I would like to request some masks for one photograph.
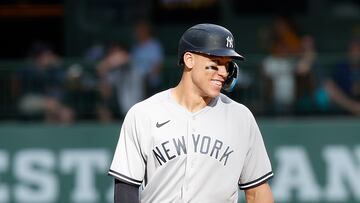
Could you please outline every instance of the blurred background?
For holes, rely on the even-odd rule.
[[[295,1],[275,0],[271,1],[255,0],[246,2],[231,0],[1,0],[0,8],[0,202],[112,202],[112,178],[106,175],[118,137],[123,117],[133,104],[157,92],[175,86],[180,79],[181,69],[177,64],[177,47],[179,38],[186,29],[197,23],[215,23],[227,27],[235,36],[235,47],[247,60],[238,63],[240,67],[239,80],[233,92],[225,93],[235,100],[246,105],[254,114],[258,121],[273,165],[275,176],[270,182],[277,202],[312,202],[316,203],[337,202],[352,203],[360,200],[360,2],[355,0],[311,0]]]

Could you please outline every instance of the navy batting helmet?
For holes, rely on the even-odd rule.
[[[240,60],[244,60],[244,57],[235,51],[235,42],[232,33],[227,29],[221,26],[213,24],[198,24],[185,31],[181,38],[179,42],[178,49],[178,61],[179,65],[184,65],[183,56],[185,52],[199,53],[211,56],[231,57],[231,58]],[[231,62],[228,67],[229,75],[224,85],[223,89],[227,91],[231,91],[235,85],[237,81],[237,76],[239,71],[236,62]]]
[[[200,53],[213,56],[228,56],[232,58],[237,59],[243,60],[245,58],[239,54],[235,50],[235,42],[233,36],[231,32],[225,28],[221,26],[213,24],[199,24],[192,27],[185,31],[181,38],[179,42],[178,50],[178,54],[179,64],[183,64],[183,56],[186,51]]]

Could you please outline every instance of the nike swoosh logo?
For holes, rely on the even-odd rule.
[[[158,128],[159,128],[168,123],[169,122],[171,121],[169,120],[167,121],[162,123],[158,123],[157,121],[156,126]]]

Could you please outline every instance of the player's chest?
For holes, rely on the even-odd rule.
[[[204,140],[204,142],[216,142],[216,140],[223,142],[233,142],[240,138],[242,133],[237,129],[237,124],[229,122],[226,118],[218,117],[215,116],[211,117],[189,116],[180,118],[172,115],[168,115],[160,118],[153,119],[149,125],[150,127],[147,133],[148,138],[155,144],[160,144],[164,142],[175,142],[176,139],[184,140],[187,142],[195,142]]]
[[[150,125],[151,127],[147,134],[148,153],[152,154],[161,164],[181,156],[194,154],[207,156],[219,161],[225,162],[227,157],[232,156],[242,150],[246,150],[246,147],[240,147],[246,145],[246,136],[242,136],[247,133],[245,129],[243,132],[239,131],[239,125],[235,125],[233,122],[229,122],[226,118],[208,116],[204,118],[201,117],[191,116],[179,119],[178,117],[168,115],[167,117],[159,118],[152,121]]]

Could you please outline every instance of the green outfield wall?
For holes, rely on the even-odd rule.
[[[75,202],[89,203],[94,202],[112,202],[113,188],[113,179],[106,174],[115,148],[121,123],[106,125],[95,123],[82,123],[69,126],[59,126],[34,123],[21,124],[17,123],[0,123],[0,203],[26,202],[43,203],[56,202],[60,203]],[[287,119],[259,120],[259,125],[262,131],[273,166],[275,176],[270,182],[277,203],[293,203],[308,202],[317,203],[338,202],[349,203],[360,202],[360,120],[343,118],[341,119],[317,119],[295,120]]]

